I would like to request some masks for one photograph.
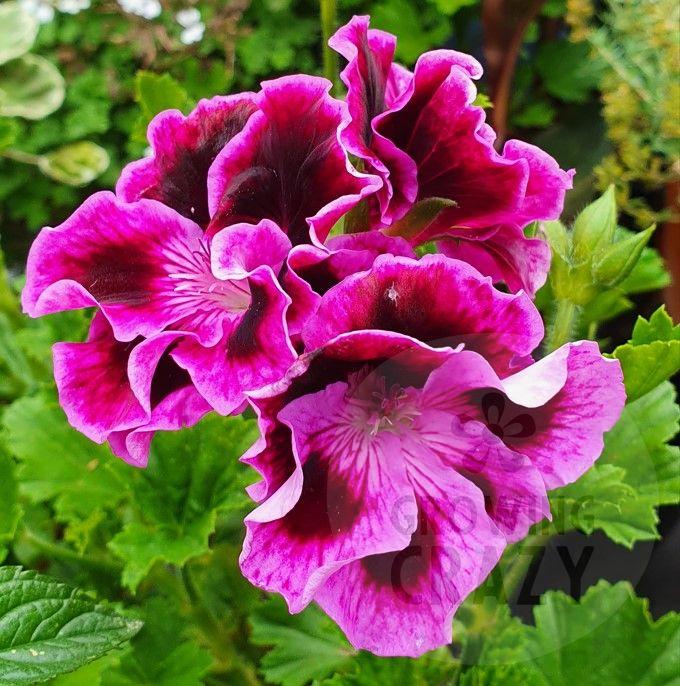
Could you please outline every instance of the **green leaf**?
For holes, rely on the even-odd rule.
[[[673,322],[662,307],[653,314],[648,322],[639,316],[630,341],[614,349],[613,356],[621,362],[627,394],[629,402],[641,397],[680,371],[680,325],[673,326]]]
[[[0,65],[0,116],[9,117],[20,117],[33,120],[43,119],[61,106],[65,93],[64,80],[57,68],[45,58],[35,55],[29,54]]]
[[[636,541],[658,539],[656,507],[680,501],[680,448],[666,444],[678,432],[680,415],[671,384],[664,383],[651,392],[626,406],[617,424],[606,434],[603,454],[594,467],[574,483],[550,493],[551,508],[554,518],[553,525],[559,533],[575,528],[589,534],[598,528],[615,542],[630,548]]]
[[[9,119],[0,119],[0,151],[12,146],[15,142],[19,132],[19,127],[16,121]]]
[[[677,682],[678,647],[680,638],[680,616],[673,612],[653,622],[647,608],[647,601],[636,597],[630,585],[624,581],[614,585],[602,581],[592,587],[577,601],[560,592],[548,592],[542,596],[540,605],[534,609],[535,626],[522,625],[517,619],[505,624],[496,633],[488,632],[480,663],[490,667],[472,667],[473,674],[501,668],[494,665],[517,665],[527,672],[525,682],[517,681],[517,674],[502,683],[513,686],[525,683],[534,686],[603,686],[665,686]],[[472,680],[460,682],[466,686],[492,686],[496,681]]]
[[[350,665],[355,652],[335,625],[315,606],[310,606],[300,614],[290,615],[283,600],[278,597],[271,597],[265,606],[251,615],[252,642],[257,645],[273,647],[260,662],[266,681],[284,686],[302,686],[313,679],[319,679]]]
[[[448,649],[444,648],[429,653],[417,659],[409,658],[388,658],[378,657],[366,652],[360,652],[352,662],[350,672],[336,674],[333,678],[322,681],[322,686],[373,686],[377,684],[381,686],[402,686],[407,683],[411,686],[431,686],[435,684],[448,684],[453,682],[455,671],[452,655]]]
[[[12,540],[22,513],[18,498],[18,485],[15,473],[14,461],[0,449],[0,489],[1,493],[0,504],[0,563],[4,560],[7,553],[7,546]]]
[[[49,686],[101,686],[103,676],[109,670],[117,666],[119,659],[117,654],[112,652],[99,659],[87,664],[73,672],[56,677],[49,682]]]
[[[680,341],[680,324],[674,325],[673,321],[666,311],[664,305],[655,311],[651,316],[649,320],[645,320],[643,317],[639,316],[634,327],[630,343],[636,346],[657,341]]]
[[[160,434],[154,438],[148,469],[134,473],[134,500],[139,515],[108,543],[110,548],[126,562],[122,583],[134,591],[156,562],[163,561],[182,566],[189,559],[207,552],[209,535],[214,531],[217,513],[246,507],[249,501],[243,490],[253,476],[237,459],[254,441],[257,435],[256,422],[239,417],[225,418],[211,414],[193,428],[184,431]]]
[[[140,69],[136,74],[134,83],[135,99],[139,104],[141,109],[141,116],[134,126],[133,137],[141,142],[146,141],[146,131],[148,124],[155,115],[165,110],[174,109],[184,111],[189,107],[190,103],[187,93],[179,83],[168,74],[157,74]]]
[[[596,281],[609,287],[617,285],[625,279],[632,271],[657,226],[652,224],[647,230],[635,233],[627,238],[616,242],[600,252],[593,264],[593,275]]]
[[[622,504],[636,495],[634,489],[625,483],[625,470],[611,465],[601,465],[597,464],[575,482],[550,492],[550,501],[554,519],[553,524],[560,533],[575,529],[589,534],[598,529],[603,530],[609,537],[622,544],[628,540],[625,534],[620,531],[623,524],[621,516]],[[652,517],[651,525],[652,530],[657,521]]]
[[[438,10],[444,14],[452,16],[457,12],[464,7],[469,7],[477,4],[479,0],[434,0],[434,3]]]
[[[32,47],[38,32],[39,24],[35,17],[22,9],[17,2],[6,2],[0,5],[0,65],[23,55]]]
[[[677,503],[680,499],[680,448],[666,444],[676,436],[680,427],[680,408],[677,404],[675,388],[668,382],[664,382],[642,397],[626,405],[619,421],[605,437],[605,447],[598,464],[610,464],[625,469],[625,482],[635,490],[635,498],[651,507],[663,504]]]
[[[512,117],[512,122],[517,126],[527,128],[546,128],[553,122],[557,114],[556,110],[547,99],[528,103],[522,110]]]
[[[52,502],[58,520],[62,522],[77,522],[87,518],[96,509],[110,509],[116,507],[126,495],[126,475],[131,469],[112,456],[106,447],[94,443],[68,425],[61,409],[55,401],[41,395],[19,399],[6,409],[2,421],[7,447],[20,463],[18,472],[21,492],[32,502]]]
[[[536,626],[526,630],[527,642],[525,651],[536,669],[550,686],[571,686],[576,683],[582,686],[609,684],[620,686],[648,686],[666,684],[677,678],[677,648],[680,637],[680,616],[672,613],[655,622],[650,618],[645,600],[637,598],[629,584],[621,583],[612,586],[603,580],[586,592],[579,602],[560,592],[547,592],[534,612]]]
[[[186,619],[178,614],[175,600],[159,596],[151,599],[144,605],[142,613],[144,627],[132,641],[131,648],[119,661],[119,665],[106,671],[101,680],[101,686],[203,686],[203,678],[211,666],[213,661],[209,653],[188,636]]]
[[[603,70],[603,64],[590,54],[590,46],[586,43],[575,43],[564,40],[562,41],[551,41],[541,45],[535,59],[536,68],[543,80],[545,87],[549,94],[567,102],[585,102],[589,97],[591,92],[598,87]]]
[[[47,176],[59,182],[72,186],[81,186],[86,185],[102,174],[107,168],[109,164],[109,157],[107,152],[101,147],[89,141],[82,141],[61,147],[41,156],[38,165],[41,172]]]
[[[141,629],[141,622],[128,620],[98,605],[87,595],[53,579],[15,567],[0,568],[0,684],[15,686],[38,683],[73,670],[99,657],[128,640]]]
[[[614,187],[612,184],[602,196],[584,208],[576,217],[573,227],[573,257],[575,265],[590,259],[597,251],[610,245],[613,239],[617,225],[616,220],[617,213]]]
[[[417,7],[408,0],[384,0],[373,5],[371,13],[372,17],[371,25],[395,34],[398,38],[396,52],[398,58],[407,63],[414,63],[419,55],[433,47],[441,45],[450,34],[451,30],[448,21],[442,21],[442,17],[434,8],[429,12],[422,7]]]

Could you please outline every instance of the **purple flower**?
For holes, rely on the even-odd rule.
[[[571,482],[588,469],[602,450],[602,436],[618,418],[625,399],[619,363],[602,358],[595,343],[571,343],[533,365],[528,356],[542,336],[541,319],[527,296],[502,294],[472,267],[443,256],[427,256],[420,260],[383,256],[366,272],[350,276],[324,293],[315,316],[301,333],[309,352],[298,359],[284,381],[252,396],[263,436],[244,457],[264,478],[249,491],[260,504],[246,519],[247,532],[241,559],[242,572],[258,587],[283,594],[292,613],[314,600],[341,626],[354,646],[379,654],[415,656],[451,641],[451,618],[462,601],[484,580],[508,544],[523,537],[531,525],[550,515],[546,490]],[[498,406],[507,414],[507,431],[499,423]]]
[[[231,96],[222,96],[201,100],[193,111],[186,117],[177,110],[162,111],[149,124],[147,135],[153,156],[129,163],[123,170],[116,188],[117,195],[128,203],[144,198],[158,200],[205,228],[210,221],[207,180],[210,167],[219,153],[230,140],[243,129],[250,116],[257,108],[255,94],[250,92]]]
[[[380,184],[378,177],[358,173],[350,164],[345,151],[338,139],[338,127],[350,117],[345,103],[329,96],[330,82],[318,77],[297,75],[264,82],[255,99],[258,109],[249,119],[243,130],[222,149],[210,169],[208,176],[208,201],[211,217],[209,234],[235,223],[256,223],[264,218],[274,221],[288,236],[293,245],[324,241],[336,221],[365,197],[376,191]]]
[[[551,157],[534,146],[514,140],[506,142],[501,155],[494,148],[495,134],[484,120],[484,110],[472,104],[477,94],[472,80],[480,77],[483,69],[474,58],[451,50],[438,50],[421,55],[412,74],[392,63],[395,38],[387,33],[368,29],[369,17],[356,17],[339,30],[329,43],[349,61],[341,76],[348,88],[347,102],[353,119],[342,128],[341,139],[349,151],[363,161],[367,171],[380,175],[385,185],[377,195],[379,223],[388,228],[405,215],[416,201],[435,200],[444,208],[423,225],[416,223],[394,225],[391,230],[409,238],[415,244],[438,240],[444,253],[465,259],[496,280],[504,280],[512,290],[523,288],[532,295],[545,281],[551,252],[541,240],[525,238],[521,229],[534,220],[558,218],[566,190],[571,187],[572,172],[563,172]]]
[[[370,268],[378,255],[387,254],[408,257],[415,257],[414,251],[404,239],[386,236],[379,231],[368,231],[363,233],[335,236],[328,239],[323,247],[311,244],[295,246],[288,255],[287,268],[283,275],[282,284],[293,300],[288,316],[291,333],[298,334],[304,325],[316,311],[322,295],[333,286],[346,277]]]
[[[134,466],[145,466],[152,437],[156,430],[175,430],[194,424],[212,408],[195,389],[187,372],[178,366],[170,354],[174,344],[183,335],[176,332],[164,332],[145,340],[141,338],[128,342],[117,341],[105,316],[99,311],[93,319],[87,341],[82,343],[57,343],[54,347],[54,371],[60,402],[71,424],[89,438],[98,443],[108,440],[114,453]]]
[[[26,286],[22,296],[24,310],[32,316],[96,305],[111,328],[112,336],[98,324],[92,326],[94,339],[79,348],[71,346],[59,362],[57,380],[61,393],[75,383],[82,391],[84,387],[69,376],[99,365],[97,355],[119,355],[121,350],[160,346],[154,361],[164,354],[189,377],[198,391],[216,411],[227,415],[243,406],[245,391],[257,389],[282,377],[296,356],[288,336],[286,313],[290,300],[275,278],[290,249],[290,241],[278,227],[266,219],[256,225],[235,225],[208,237],[198,225],[155,200],[142,200],[129,204],[116,199],[112,194],[104,192],[93,195],[61,226],[43,229],[33,244],[28,258]],[[100,417],[103,430],[86,430],[91,412],[86,397],[70,404],[69,418],[76,427],[101,440],[108,431],[126,430],[138,424],[139,412],[110,404],[108,414]],[[104,335],[109,351],[102,353],[96,342]],[[129,393],[127,379],[121,376],[120,393]],[[95,395],[89,401],[97,406]]]

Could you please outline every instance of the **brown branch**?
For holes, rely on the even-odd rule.
[[[494,106],[490,116],[498,137],[497,145],[502,145],[508,133],[508,118],[512,83],[517,62],[527,28],[539,13],[546,0],[483,0],[482,9],[482,23],[484,31],[484,53],[486,61],[486,72],[490,90],[490,97]]]

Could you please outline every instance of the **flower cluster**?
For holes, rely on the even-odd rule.
[[[241,569],[256,586],[283,594],[294,613],[314,600],[340,625],[354,645],[382,655],[416,655],[451,641],[451,618],[462,601],[484,580],[508,544],[523,537],[531,525],[550,515],[546,491],[578,479],[600,455],[603,435],[620,415],[625,396],[618,362],[604,359],[593,342],[571,343],[535,363],[532,356],[545,331],[531,298],[545,280],[551,255],[543,240],[524,236],[529,222],[557,218],[572,177],[541,149],[509,140],[500,153],[474,97],[481,66],[470,56],[443,49],[422,55],[412,72],[393,62],[395,37],[369,28],[367,17],[354,17],[329,42],[348,62],[341,75],[348,92],[345,102],[332,98],[327,80],[302,74],[264,82],[260,91],[204,100],[187,117],[176,111],[161,112],[149,125],[150,156],[125,167],[114,193],[96,193],[60,226],[42,230],[30,251],[23,305],[32,317],[72,308],[96,307],[87,342],[56,344],[53,365],[61,403],[71,424],[133,465],[145,466],[153,433],[195,424],[206,412],[239,413],[249,404],[257,413],[262,436],[242,459],[262,474],[249,493],[258,506],[247,518]]]

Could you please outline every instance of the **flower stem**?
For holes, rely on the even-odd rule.
[[[569,341],[573,340],[573,335],[577,327],[581,313],[581,308],[570,300],[558,299],[556,303],[552,321],[545,344],[545,352],[550,353]]]
[[[503,586],[505,597],[509,600],[514,597],[520,585],[523,581],[532,563],[536,557],[543,549],[551,538],[553,534],[545,533],[539,533],[529,536],[522,541],[517,550],[514,558],[505,572],[503,578]]]
[[[26,164],[34,165],[38,165],[41,159],[41,156],[14,149],[8,149],[1,152],[0,156]]]
[[[39,532],[30,529],[24,525],[22,529],[22,533],[27,542],[45,555],[68,563],[72,563],[107,573],[113,576],[119,576],[124,565],[108,555],[102,555],[90,552],[82,556],[76,551],[50,539]]]
[[[322,50],[323,52],[323,74],[333,85],[331,90],[331,94],[336,94],[338,85],[337,80],[338,76],[337,61],[337,55],[328,45],[328,41],[335,30],[336,26],[336,0],[320,0],[320,11],[323,42]]]

